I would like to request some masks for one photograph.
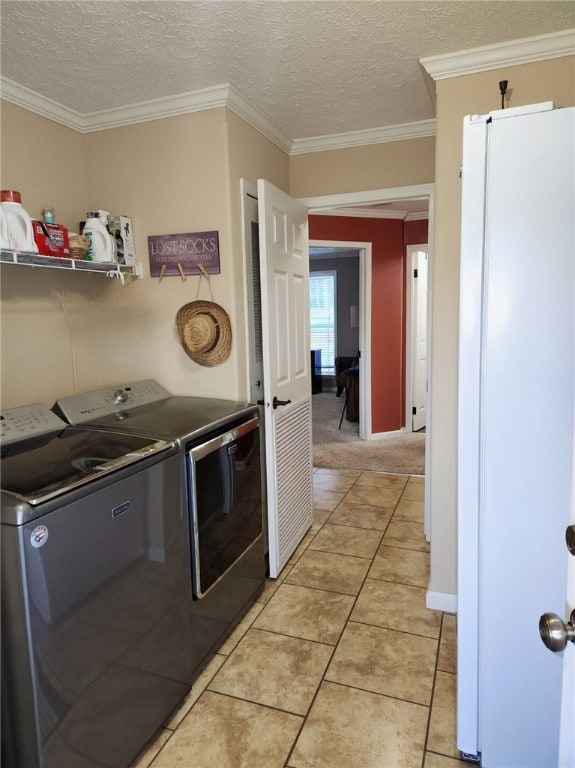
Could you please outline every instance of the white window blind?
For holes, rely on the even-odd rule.
[[[322,375],[335,375],[336,321],[336,275],[335,271],[310,272],[310,322],[311,350],[321,349],[321,357]]]

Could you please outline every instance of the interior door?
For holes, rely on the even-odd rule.
[[[412,327],[412,371],[413,375],[412,384],[412,431],[417,431],[426,427],[427,377],[427,305],[428,283],[428,250],[419,248],[412,253],[412,306],[413,310]]]
[[[564,651],[563,668],[562,702],[561,715],[559,761],[560,768],[568,768],[575,765],[575,730],[574,726],[575,720],[575,644],[570,643]],[[568,559],[566,595],[567,593],[566,614],[568,618],[575,609],[575,554],[572,554]],[[573,433],[574,437],[572,459],[571,503],[570,527],[575,531],[575,427]],[[562,531],[558,530],[556,534],[562,538]]]
[[[258,192],[264,388],[269,560],[270,577],[277,577],[312,522],[312,460],[310,348],[309,335],[309,269],[307,208],[261,178],[257,186]]]

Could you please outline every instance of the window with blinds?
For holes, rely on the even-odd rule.
[[[336,270],[310,272],[310,341],[312,350],[321,349],[321,371],[324,376],[335,375],[336,323]]]

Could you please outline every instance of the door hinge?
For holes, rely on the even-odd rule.
[[[415,278],[419,277],[418,276],[418,269],[414,269],[413,276]]]
[[[412,415],[417,415],[417,407],[412,407]]]

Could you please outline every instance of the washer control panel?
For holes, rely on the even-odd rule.
[[[21,440],[61,430],[69,426],[47,407],[41,404],[32,404],[0,411],[0,439],[3,444],[9,444]]]
[[[105,416],[168,398],[172,395],[155,380],[146,380],[140,382],[116,385],[116,386],[59,399],[56,404],[55,409],[69,424],[78,425]]]

